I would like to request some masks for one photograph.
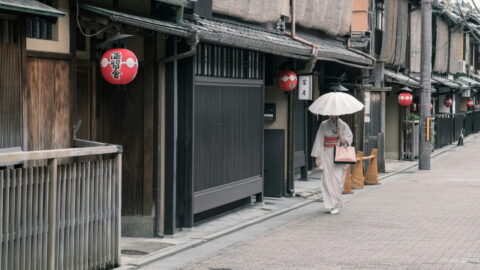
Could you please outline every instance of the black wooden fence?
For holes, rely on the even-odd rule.
[[[474,133],[480,132],[480,111],[476,111],[474,112],[461,113],[453,114],[440,114],[435,116],[435,150],[451,144],[458,140],[460,137],[463,130],[464,136],[468,136]]]

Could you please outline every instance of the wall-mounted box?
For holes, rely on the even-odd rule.
[[[264,106],[264,121],[268,121],[273,122],[276,120],[276,104],[274,103],[266,103]]]

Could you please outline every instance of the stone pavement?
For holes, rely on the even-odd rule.
[[[270,230],[253,233],[241,241],[219,250],[180,267],[182,269],[348,269],[480,269],[480,141],[470,141],[465,147],[455,148],[434,159],[431,171],[416,171],[412,169],[389,178],[378,185],[349,196],[340,215],[332,216],[321,210],[319,203],[307,207],[317,206],[317,210],[296,218]],[[156,268],[154,263],[147,269],[168,269]]]
[[[213,218],[195,226],[194,228],[181,231],[172,236],[168,236],[164,238],[143,238],[121,237],[121,260],[123,267],[120,269],[134,269],[153,260],[157,260],[201,244],[272,217],[283,214],[303,206],[312,202],[319,197],[321,180],[317,178],[312,178],[311,181],[296,181],[297,196],[293,197],[275,198],[265,197],[263,203],[254,203]]]

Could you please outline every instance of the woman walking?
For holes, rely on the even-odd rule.
[[[318,130],[311,154],[316,160],[317,167],[322,168],[323,170],[323,180],[321,188],[325,208],[330,209],[330,214],[338,214],[342,205],[341,200],[341,196],[343,188],[346,171],[348,165],[334,163],[334,147],[342,144],[346,144],[350,145],[352,143],[353,135],[348,125],[336,116],[330,116],[328,120],[322,122]]]

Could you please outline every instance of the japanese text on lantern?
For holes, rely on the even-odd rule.
[[[112,72],[113,78],[119,80],[122,73],[122,72],[119,71],[121,63],[121,59],[122,57],[121,52],[113,52],[111,56],[111,65],[113,70]]]

